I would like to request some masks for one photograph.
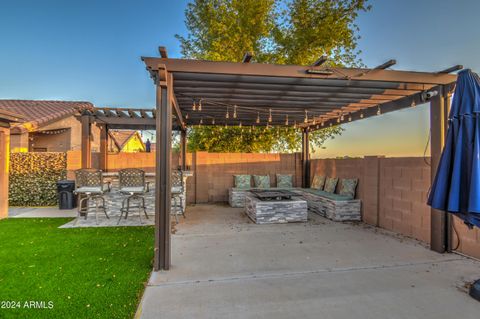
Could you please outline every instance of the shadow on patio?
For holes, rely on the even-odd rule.
[[[187,209],[187,219],[181,221],[172,237],[172,264],[170,272],[153,272],[139,309],[142,318],[247,318],[251,317],[298,318],[420,318],[451,318],[461,313],[463,318],[478,318],[479,304],[465,293],[465,282],[475,279],[480,272],[480,263],[454,254],[439,254],[431,251],[419,242],[362,224],[336,223],[310,213],[308,223],[263,225],[253,224],[245,215],[242,209],[234,209],[221,205],[196,205]]]

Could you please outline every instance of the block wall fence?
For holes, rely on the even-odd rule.
[[[417,239],[426,243],[430,243],[430,207],[426,205],[430,184],[430,173],[429,158],[406,157],[402,158],[387,158],[379,156],[367,156],[363,158],[343,159],[311,159],[311,179],[315,174],[343,178],[358,178],[357,198],[362,199],[362,216],[365,223]],[[233,187],[233,174],[247,174],[270,175],[271,185],[275,187],[275,173],[293,174],[295,187],[301,187],[302,177],[301,153],[289,154],[218,153],[197,152],[187,153],[186,166],[195,173],[187,182],[187,200],[189,204],[228,202],[228,188]],[[155,153],[120,153],[118,154],[108,154],[108,171],[116,171],[122,168],[131,167],[142,168],[149,172],[155,172]],[[478,229],[470,230],[458,219],[454,217],[454,225],[460,240],[458,251],[480,259],[480,233]],[[73,170],[80,168],[81,156],[80,151],[69,151],[67,155],[68,178],[73,178]],[[180,165],[178,153],[172,153],[172,168]],[[92,153],[92,167],[98,167],[99,153]],[[454,248],[457,244],[457,238],[454,231]]]

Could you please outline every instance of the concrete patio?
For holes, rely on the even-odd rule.
[[[454,254],[439,254],[431,251],[419,242],[362,224],[335,223],[311,214],[307,223],[275,225],[255,225],[245,216],[242,209],[235,209],[219,205],[199,205],[188,208],[186,219],[181,221],[172,237],[172,266],[169,272],[153,272],[137,313],[140,318],[433,318],[479,318],[480,304],[466,294],[466,283],[480,277],[480,263]]]

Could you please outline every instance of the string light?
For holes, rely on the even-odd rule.
[[[316,123],[316,119],[314,116],[313,121],[313,125],[316,125],[317,121]]]
[[[272,122],[272,117],[271,108],[269,108],[269,114],[268,121],[269,123]]]
[[[336,121],[338,123],[340,123],[340,117],[338,117]]]
[[[186,113],[185,119],[189,119],[189,115],[190,114]]]
[[[212,118],[212,125],[215,125],[215,118]]]
[[[199,123],[200,123],[201,126],[203,123],[203,118],[201,118]]]
[[[321,123],[322,128],[323,126],[324,128],[324,124],[325,124],[323,120]]]
[[[352,121],[352,117],[350,113],[348,120],[350,123]]]
[[[237,105],[234,105],[234,107],[233,118],[237,118]]]
[[[304,123],[307,123],[308,121],[308,111],[306,110],[304,111],[305,113]]]
[[[379,105],[378,107],[376,115],[377,113],[377,115],[381,115],[381,109]]]
[[[202,100],[200,99],[198,103],[198,111],[202,111]]]
[[[294,129],[298,128],[297,127],[297,123],[295,119],[294,124]]]
[[[230,115],[229,117],[229,110],[227,105],[227,109],[225,117],[227,119],[229,119]]]
[[[288,114],[286,115],[285,126],[288,126],[289,125],[289,121]]]
[[[193,100],[192,109],[194,111],[196,111],[197,108],[195,100]]]
[[[415,107],[416,105],[414,98],[413,100],[412,98],[411,107]]]
[[[317,123],[316,128],[317,129],[319,129],[319,125]]]
[[[260,123],[260,119],[259,112],[257,112],[257,114],[256,123],[259,124]]]
[[[330,123],[329,126],[332,127],[332,123]]]
[[[343,121],[344,121],[344,115],[342,112],[341,115],[340,120]]]
[[[363,111],[360,115],[360,118],[364,118],[364,116]]]
[[[242,125],[242,122],[239,122],[239,126],[241,129]]]

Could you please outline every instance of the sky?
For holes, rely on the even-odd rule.
[[[49,0],[0,0],[0,99],[45,99],[89,101],[100,107],[135,107],[152,108],[155,103],[155,89],[139,56],[158,56],[157,46],[166,46],[170,57],[181,57],[179,44],[174,34],[185,35],[184,12],[188,0],[167,1],[161,0],[85,0],[81,1]],[[360,28],[359,48],[363,52],[359,55],[367,66],[373,67],[391,59],[397,59],[397,64],[391,69],[426,71],[438,71],[457,64],[461,64],[476,71],[480,72],[480,46],[477,16],[480,11],[480,0],[435,1],[431,0],[371,0],[372,10],[359,15],[357,22]],[[345,129],[342,135],[326,143],[325,148],[317,151],[314,157],[358,156],[369,155],[404,156],[422,156],[428,139],[429,121],[427,104],[417,107],[343,125]]]

